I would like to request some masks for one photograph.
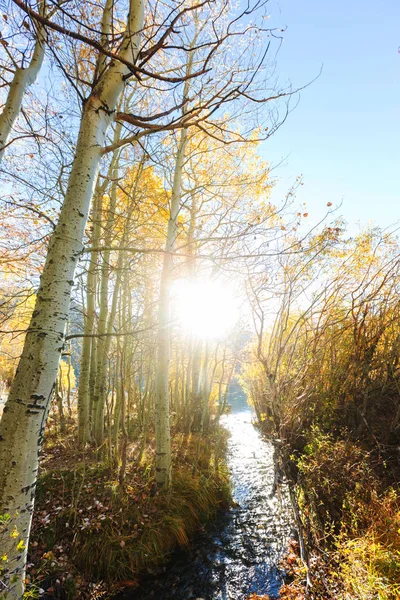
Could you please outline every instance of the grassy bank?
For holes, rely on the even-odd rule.
[[[342,600],[393,600],[400,597],[400,466],[400,364],[399,237],[370,227],[355,237],[336,239],[331,248],[317,246],[322,239],[315,239],[316,252],[308,264],[294,254],[282,266],[280,310],[276,312],[274,324],[265,330],[262,305],[257,304],[258,336],[249,346],[249,357],[242,376],[262,428],[281,440],[284,469],[296,492],[302,523],[299,528],[309,552],[309,573],[313,584],[306,594],[304,570],[299,566],[294,570],[295,584],[282,592],[299,600],[303,597]],[[306,300],[311,280],[316,284]]]
[[[400,495],[397,483],[397,465],[390,463],[382,448],[366,446],[366,441],[352,439],[348,434],[334,436],[314,427],[309,433],[309,441],[302,450],[292,453],[289,460],[303,524],[303,532],[308,550],[309,572],[313,586],[306,588],[306,571],[300,560],[292,553],[292,560],[288,566],[293,582],[282,589],[281,595],[288,600],[295,598],[355,600],[397,600],[400,596]]]
[[[230,491],[224,458],[226,443],[226,432],[220,428],[214,430],[200,441],[195,435],[187,436],[180,434],[174,435],[173,454],[177,465],[172,486],[168,492],[160,492],[155,485],[153,465],[153,444],[149,443],[139,462],[136,458],[141,452],[133,443],[128,452],[129,459],[124,485],[120,486],[115,470],[111,468],[92,451],[77,452],[73,436],[61,442],[50,434],[45,445],[41,474],[38,485],[37,500],[29,553],[27,598],[37,597],[45,591],[48,597],[75,599],[104,597],[123,587],[138,584],[141,573],[166,561],[174,547],[187,545],[191,536],[205,524],[216,516],[219,510],[230,503]],[[197,457],[197,469],[192,469]]]

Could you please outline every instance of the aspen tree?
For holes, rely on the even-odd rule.
[[[111,246],[113,227],[115,219],[117,200],[117,188],[118,159],[116,159],[115,166],[112,173],[114,179],[111,187],[110,200],[104,234],[104,244],[105,248],[103,253],[100,271],[99,313],[97,334],[100,336],[97,343],[97,358],[95,388],[93,398],[93,436],[98,446],[102,443],[104,432],[104,415],[105,399],[107,387],[107,362],[108,358],[107,353],[109,343],[109,339],[104,335],[108,332],[112,330],[114,315],[108,309],[108,299],[109,283],[111,271],[110,266]]]
[[[86,305],[86,311],[84,317],[84,335],[82,349],[80,368],[80,375],[78,393],[78,442],[83,447],[90,439],[91,396],[92,396],[90,385],[91,361],[95,364],[96,349],[96,343],[95,338],[90,337],[93,335],[95,320],[95,304],[96,282],[97,252],[90,253],[87,280]],[[92,244],[94,248],[98,247],[100,236],[100,219],[101,189],[98,185],[94,196],[93,209],[93,221]]]
[[[92,227],[91,244],[94,250],[90,255],[87,277],[86,310],[84,317],[84,335],[82,349],[78,395],[78,440],[81,445],[85,445],[90,439],[93,422],[93,407],[94,393],[96,389],[97,355],[98,340],[93,336],[95,329],[96,307],[96,288],[98,277],[97,268],[99,253],[98,249],[101,237],[101,218],[103,197],[107,188],[107,180],[117,174],[118,152],[114,152],[110,163],[105,183],[101,184],[97,182],[92,211]],[[115,128],[114,141],[119,140],[120,124]],[[110,209],[109,214],[110,222],[108,229],[112,226],[113,214]],[[108,262],[107,258],[103,257],[103,272]],[[109,245],[109,241],[105,240],[105,245]]]
[[[13,130],[14,125],[20,113],[24,96],[28,87],[33,84],[36,80],[42,65],[45,53],[45,47],[47,39],[47,35],[44,26],[39,22],[36,28],[34,49],[28,66],[17,66],[10,85],[6,101],[3,110],[0,115],[0,164],[1,162]],[[45,1],[41,0],[39,9],[41,14],[45,15]]]
[[[130,69],[120,60],[114,59],[103,71],[84,105],[74,160],[64,201],[56,228],[51,238],[33,315],[27,332],[23,351],[0,425],[0,514],[9,515],[2,533],[2,548],[7,557],[2,574],[3,596],[6,600],[19,600],[23,595],[26,559],[34,501],[39,455],[61,352],[63,347],[65,327],[68,317],[70,298],[76,264],[82,248],[82,240],[107,132]],[[126,31],[118,54],[123,60],[133,63],[137,56],[144,15],[142,0],[130,0]]]
[[[171,459],[170,436],[169,405],[169,377],[170,355],[170,321],[171,317],[170,288],[172,281],[173,258],[172,254],[177,236],[177,220],[180,207],[182,175],[187,137],[187,132],[185,128],[181,132],[178,146],[171,199],[170,217],[168,223],[167,235],[160,287],[159,316],[158,352],[156,376],[155,422],[156,432],[156,482],[162,486],[169,486],[171,482]]]
[[[158,324],[158,341],[156,374],[155,407],[156,455],[156,480],[158,485],[168,487],[171,483],[171,454],[170,431],[169,389],[170,354],[171,336],[171,304],[170,299],[173,268],[173,258],[172,254],[178,234],[177,222],[181,204],[181,192],[185,154],[188,138],[188,131],[185,127],[180,133],[176,157],[170,205],[170,214],[168,224],[161,278],[160,289]],[[188,78],[184,84],[183,101],[188,100],[190,86]],[[193,63],[193,51],[188,61],[186,72],[187,77],[191,76]],[[191,48],[195,45],[199,31],[197,30],[192,41]],[[198,23],[195,17],[196,29]],[[184,116],[186,108],[183,112]]]

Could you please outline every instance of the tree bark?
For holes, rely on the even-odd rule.
[[[110,249],[115,218],[117,199],[116,189],[117,183],[118,159],[116,159],[112,174],[114,180],[111,189],[109,210],[105,227],[104,240],[104,246],[106,249],[102,254],[100,274],[100,285],[99,316],[97,333],[101,336],[97,342],[97,363],[95,389],[93,399],[93,437],[98,447],[102,444],[104,437],[104,411],[106,398],[107,382],[107,366],[109,342],[109,338],[103,336],[110,330],[111,333],[115,314],[113,316],[108,310],[108,301],[109,283],[111,271],[110,260],[111,253]],[[119,280],[119,273],[117,277]],[[109,317],[109,324],[107,317]]]
[[[36,39],[32,57],[29,66],[25,68],[18,66],[11,82],[6,102],[0,117],[0,164],[3,157],[16,120],[20,113],[22,105],[23,98],[28,87],[35,82],[43,62],[47,37],[45,29],[43,25],[37,23]],[[44,14],[44,1],[41,2],[40,12]]]
[[[90,384],[91,362],[94,358],[95,339],[90,337],[94,330],[95,314],[96,278],[97,257],[97,253],[93,252],[90,256],[87,279],[87,296],[86,311],[84,317],[84,334],[80,367],[80,375],[78,391],[78,441],[80,446],[84,446],[90,439],[90,427],[91,405],[90,398],[93,394],[93,390],[90,389]],[[100,233],[99,207],[101,202],[101,195],[99,189],[95,195],[95,199],[93,209],[93,225],[92,246],[97,247],[99,243]]]
[[[171,482],[171,458],[170,435],[169,392],[170,346],[171,329],[170,322],[171,315],[170,290],[172,279],[173,262],[172,254],[177,236],[177,220],[180,207],[183,166],[187,139],[187,131],[182,129],[180,136],[176,160],[171,201],[170,217],[168,226],[160,288],[158,331],[158,345],[156,377],[155,420],[156,444],[156,483],[161,486],[169,486]]]
[[[84,106],[76,150],[65,198],[57,225],[51,238],[32,317],[26,336],[22,354],[0,425],[0,514],[10,515],[2,530],[1,548],[8,558],[3,564],[2,584],[4,588],[3,597],[7,600],[19,600],[23,596],[27,550],[33,509],[38,467],[38,459],[63,344],[75,269],[82,247],[83,237],[106,134],[129,71],[120,61],[113,61],[94,88]],[[140,32],[143,26],[143,0],[131,0],[126,32],[120,52],[123,57],[133,61],[137,57]]]

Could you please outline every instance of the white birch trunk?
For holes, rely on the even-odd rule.
[[[188,340],[188,362],[186,378],[185,399],[185,431],[189,434],[191,429],[193,412],[194,399],[191,390],[192,381],[193,359],[194,352],[196,345],[193,334],[190,334]],[[196,194],[192,195],[192,202],[190,212],[190,219],[187,237],[188,247],[188,253],[190,257],[187,262],[187,271],[189,279],[190,280],[194,279],[196,274],[196,250],[195,237],[197,225],[197,213],[198,211]]]
[[[30,63],[26,68],[21,67],[17,67],[10,86],[6,102],[0,117],[0,164],[4,155],[6,147],[9,141],[15,122],[19,115],[21,110],[23,98],[27,88],[35,82],[43,62],[46,40],[47,36],[44,27],[38,23],[37,28],[35,45]],[[42,1],[41,6],[41,12],[43,12],[44,3]]]
[[[169,394],[170,346],[171,329],[170,324],[171,311],[170,296],[170,289],[172,281],[173,258],[172,254],[177,236],[177,220],[180,208],[183,168],[188,137],[187,129],[181,129],[176,159],[171,199],[170,218],[168,224],[167,235],[160,287],[157,351],[156,379],[155,384],[155,424],[156,446],[156,481],[158,485],[168,487],[171,483],[171,454],[170,431]],[[194,57],[194,52],[191,51],[186,68],[186,76],[191,75]],[[183,99],[188,99],[191,79],[186,79],[183,91]],[[195,13],[194,18],[196,31],[190,47],[195,48],[198,32],[198,21]],[[187,107],[182,111],[185,115]]]
[[[97,344],[97,366],[95,390],[93,398],[93,436],[98,447],[102,444],[104,437],[104,410],[107,398],[106,382],[107,378],[107,364],[111,341],[111,335],[114,327],[125,259],[124,251],[119,251],[116,269],[116,277],[110,310],[108,315],[108,293],[110,274],[110,257],[111,253],[109,249],[111,245],[117,204],[117,182],[119,166],[119,154],[117,150],[112,161],[111,176],[114,182],[112,185],[109,212],[105,229],[104,242],[105,249],[102,256],[100,302],[98,333],[100,337]],[[125,222],[120,244],[123,249],[127,245],[128,239],[130,219],[135,206],[133,200]],[[120,125],[116,130],[114,142],[120,140]]]
[[[176,160],[171,201],[170,220],[169,218],[160,288],[158,331],[158,346],[156,376],[155,419],[156,447],[156,483],[161,486],[169,486],[171,482],[171,456],[169,406],[169,378],[170,356],[170,320],[171,316],[170,295],[170,288],[172,281],[173,258],[171,253],[173,252],[177,235],[177,220],[180,207],[183,166],[187,139],[187,130],[182,129],[180,136]]]
[[[98,346],[98,371],[96,377],[96,386],[100,385],[94,397],[93,418],[93,428],[94,440],[99,447],[104,439],[104,411],[107,398],[107,365],[111,342],[111,335],[113,331],[115,321],[122,278],[123,260],[123,252],[119,252],[117,267],[117,272],[107,326],[105,330],[106,335],[103,338],[104,344]]]
[[[86,312],[84,316],[84,334],[80,367],[80,372],[78,392],[78,442],[82,447],[89,441],[90,437],[90,371],[92,355],[94,347],[94,339],[90,337],[94,332],[95,312],[96,277],[97,253],[93,251],[90,255],[90,259],[87,278],[87,297]],[[101,191],[99,188],[96,192],[93,210],[93,226],[92,247],[98,247],[100,238],[100,225],[99,208],[101,201]]]
[[[109,283],[111,270],[110,263],[112,235],[115,219],[117,199],[116,184],[118,165],[118,159],[116,159],[112,172],[112,176],[114,181],[111,188],[110,203],[105,227],[104,240],[104,247],[106,248],[102,254],[101,260],[100,279],[99,310],[99,316],[97,333],[99,336],[97,343],[97,359],[95,389],[93,397],[93,437],[98,447],[102,444],[104,437],[104,414],[107,386],[107,382],[108,340],[105,336],[108,330],[107,316],[111,320],[112,316],[108,314],[108,299]],[[112,321],[111,330],[113,325]]]
[[[192,373],[191,396],[192,428],[197,431],[200,425],[201,405],[201,366],[203,347],[203,343],[201,339],[197,339],[194,343],[192,361]]]
[[[64,342],[64,332],[68,316],[71,292],[76,265],[82,248],[82,242],[89,209],[107,131],[118,100],[124,88],[124,77],[129,75],[127,68],[120,62],[113,62],[94,89],[84,106],[75,155],[67,190],[57,226],[51,238],[34,310],[26,336],[23,351],[0,425],[0,514],[9,514],[10,518],[2,530],[1,547],[7,558],[3,563],[2,585],[4,589],[0,591],[6,600],[20,600],[23,594],[27,548],[31,525],[38,466],[38,459],[51,397],[57,373],[60,355]],[[137,54],[140,32],[143,26],[143,0],[131,0],[126,35],[120,51],[122,56],[133,62]]]

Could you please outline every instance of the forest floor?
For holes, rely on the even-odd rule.
[[[158,491],[154,478],[154,441],[152,432],[144,449],[139,439],[128,444],[126,472],[123,484],[119,482],[119,465],[112,464],[106,448],[96,451],[92,448],[82,451],[77,448],[75,430],[62,437],[54,426],[47,431],[42,458],[28,559],[26,598],[80,600],[112,597],[122,588],[139,586],[141,574],[154,572],[165,562],[174,548],[187,545],[191,537],[230,504],[231,496],[226,461],[227,431],[216,427],[200,440],[196,435],[187,436],[175,430],[173,446],[174,475],[172,489],[167,494]],[[299,544],[293,539],[282,564],[288,580],[279,593],[286,600],[366,599],[393,600],[400,598],[400,495],[398,487],[398,466],[378,449],[371,449],[364,443],[344,437],[336,437],[314,430],[312,438],[300,453],[289,447],[290,457],[296,472],[295,484],[304,527],[305,540],[309,550],[309,571],[312,587],[307,589],[307,572],[299,556]],[[267,596],[252,595],[250,600],[266,600]]]
[[[105,449],[80,451],[77,447],[75,432],[63,436],[54,428],[48,429],[42,453],[34,516],[28,558],[26,598],[93,599],[110,597],[120,589],[129,586],[137,586],[142,572],[149,572],[165,561],[172,550],[178,545],[185,546],[193,534],[214,518],[222,508],[229,505],[231,496],[225,460],[227,434],[223,428],[216,427],[200,440],[196,435],[187,436],[174,431],[172,452],[175,465],[172,488],[163,494],[157,488],[154,477],[154,445],[151,432],[143,452],[139,441],[128,443],[126,472],[123,484],[119,483],[118,468],[105,455]]]

